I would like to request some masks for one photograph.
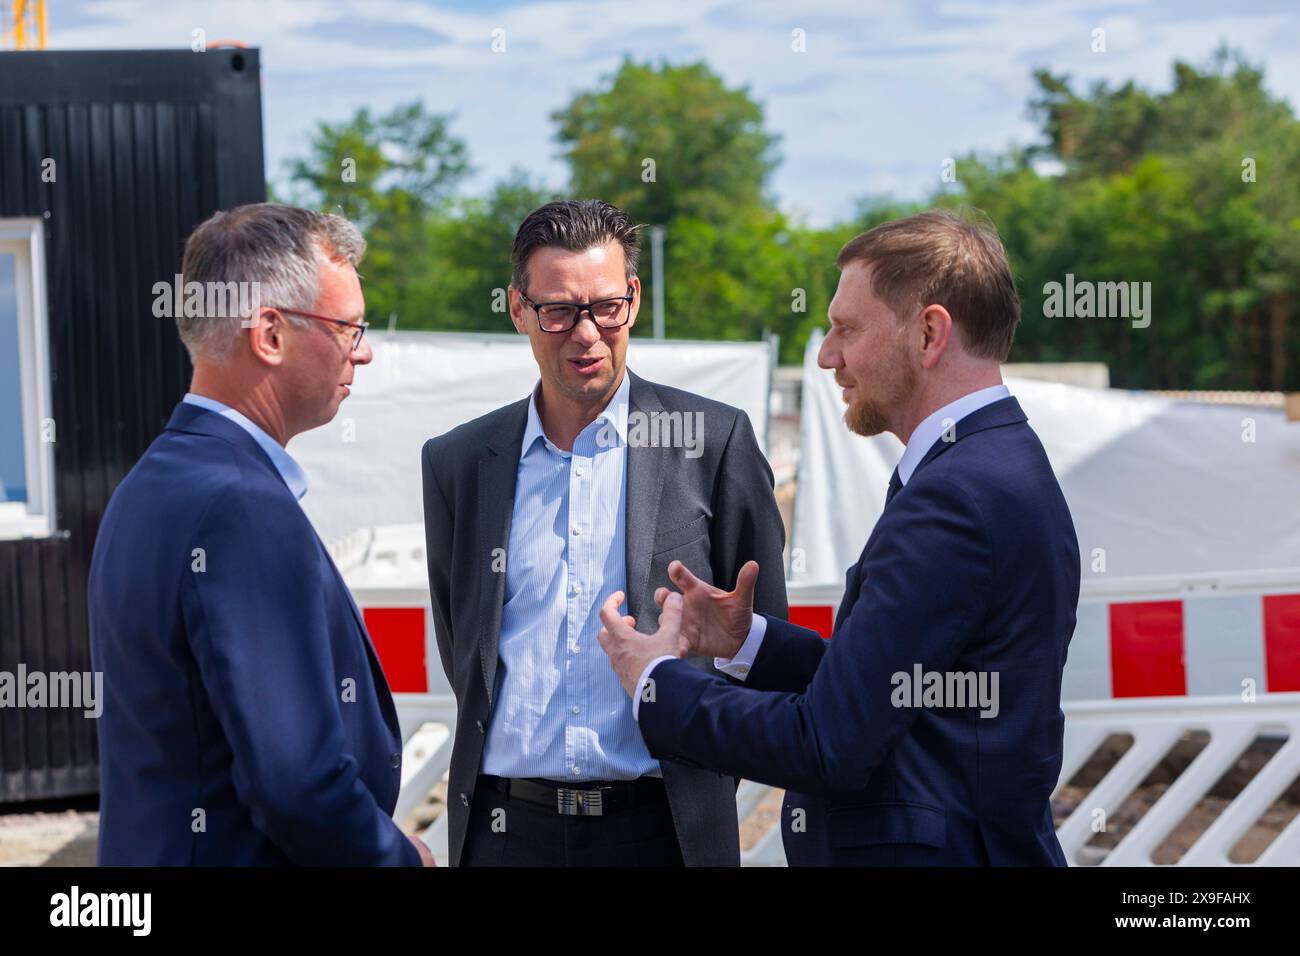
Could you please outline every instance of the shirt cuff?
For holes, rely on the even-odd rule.
[[[651,661],[643,671],[638,682],[633,699],[633,714],[634,720],[639,720],[639,706],[647,683],[654,668],[660,663],[667,660],[674,660],[679,659],[671,655],[663,655]]]
[[[714,658],[715,668],[726,675],[741,681],[746,680],[762,644],[767,628],[767,619],[761,614],[754,614],[746,640],[733,658]]]

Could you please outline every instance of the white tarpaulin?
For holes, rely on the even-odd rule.
[[[1268,570],[1300,567],[1300,424],[1288,423],[1280,410],[1186,402],[1115,389],[1093,389],[1009,377],[1007,383],[1045,447],[1068,502],[1079,539],[1085,581],[1101,577],[1091,565],[1104,556],[1106,578]],[[812,584],[842,584],[845,570],[856,561],[883,506],[889,479],[903,448],[891,434],[865,439],[851,434],[843,422],[844,403],[831,373],[816,367],[816,336],[805,353],[802,395],[801,451],[791,552],[791,581]]]
[[[357,369],[352,395],[344,401],[334,422],[293,439],[288,449],[307,472],[310,487],[302,506],[327,544],[364,527],[422,522],[421,448],[427,439],[529,394],[539,377],[527,338],[514,334],[499,335],[426,332],[379,333],[368,339],[375,353],[372,364]],[[689,390],[740,408],[748,414],[761,444],[766,439],[771,355],[768,343],[631,340],[627,366],[645,379]]]

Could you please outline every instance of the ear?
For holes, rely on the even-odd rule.
[[[250,349],[255,358],[266,365],[276,367],[284,363],[288,320],[278,309],[263,307],[258,310],[257,322],[248,331],[248,340]]]
[[[528,330],[526,310],[531,311],[523,302],[519,292],[511,285],[508,290],[509,313],[512,323],[519,334],[527,336]]]
[[[937,365],[952,342],[955,331],[951,314],[942,305],[931,305],[923,309],[918,318],[919,327],[921,334],[921,366],[926,369],[932,369]]]
[[[629,318],[626,328],[630,331],[635,324],[638,315],[641,302],[641,288],[638,276],[634,276],[628,281],[632,288],[633,299],[629,304]]]

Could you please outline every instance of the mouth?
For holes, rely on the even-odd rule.
[[[568,360],[572,367],[577,371],[579,375],[586,377],[594,376],[602,369],[605,359],[602,355],[593,357],[582,357]]]

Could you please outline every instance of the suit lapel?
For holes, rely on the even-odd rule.
[[[490,707],[493,702],[506,574],[495,570],[494,553],[505,554],[507,563],[511,559],[507,551],[522,439],[528,416],[528,399],[508,408],[508,416],[499,438],[489,443],[478,463],[477,507],[479,536],[477,553],[482,569],[479,580],[479,606],[477,619],[480,623],[479,640],[480,659]]]
[[[938,440],[934,443],[914,470],[908,483],[928,464],[941,455],[963,438],[987,429],[1028,421],[1017,400],[1011,395],[981,408],[959,420],[953,427],[953,441]],[[858,560],[847,572],[845,592],[835,618],[833,628],[836,632],[852,610],[861,589],[863,569],[871,540],[875,533],[875,528]]]
[[[628,613],[640,621],[645,593],[648,586],[651,560],[664,481],[665,456],[660,449],[641,443],[634,447],[630,442],[626,450],[625,559]],[[636,412],[648,415],[664,411],[654,387],[628,370],[630,381],[629,414]]]

